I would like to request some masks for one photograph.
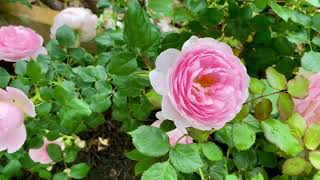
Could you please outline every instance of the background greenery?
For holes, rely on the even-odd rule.
[[[60,180],[69,178],[80,179],[85,178],[90,168],[87,164],[77,161],[77,153],[81,148],[75,135],[102,126],[107,121],[121,121],[121,130],[128,133],[132,138],[136,149],[127,153],[127,157],[138,162],[135,166],[135,175],[147,179],[247,179],[251,180],[270,179],[319,179],[320,153],[317,149],[320,142],[320,126],[316,125],[307,127],[302,117],[294,111],[294,104],[292,98],[304,98],[308,93],[308,80],[296,72],[301,65],[306,71],[320,72],[320,2],[316,0],[288,0],[284,1],[264,0],[186,0],[182,1],[166,0],[130,1],[118,0],[101,0],[96,4],[99,9],[100,20],[106,17],[115,22],[123,23],[124,27],[116,25],[114,29],[105,29],[101,20],[95,41],[96,49],[93,53],[78,45],[76,32],[64,25],[57,33],[57,38],[47,42],[48,56],[40,55],[36,61],[22,61],[14,64],[14,73],[0,66],[0,87],[11,86],[21,89],[31,97],[37,108],[37,118],[26,120],[28,138],[23,149],[14,154],[0,153],[0,179],[8,179],[21,176],[23,171],[28,171],[46,179]],[[180,49],[182,45],[191,35],[214,38],[229,44],[247,67],[248,73],[251,77],[250,98],[236,118],[222,129],[216,131],[204,132],[194,129],[188,129],[189,133],[196,140],[193,144],[170,147],[165,133],[175,127],[168,121],[159,129],[149,126],[155,119],[154,114],[159,108],[160,100],[149,84],[148,73],[154,66],[154,62],[158,54],[168,48]],[[55,166],[34,164],[27,155],[27,149],[40,147],[44,136],[51,140],[63,137],[67,147],[63,152],[58,145],[48,147],[50,157],[56,161]],[[169,32],[162,32],[164,19],[173,30]],[[19,0],[22,4],[31,5],[25,0]],[[113,11],[109,13],[103,12],[105,8]]]

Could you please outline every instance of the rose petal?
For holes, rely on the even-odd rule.
[[[6,137],[1,139],[0,140],[0,151],[7,150],[8,153],[13,153],[19,150],[23,145],[26,139],[26,130],[24,124],[21,125],[21,126],[14,130],[12,130],[9,132],[8,132]]]
[[[182,51],[187,51],[191,49],[194,49],[200,47],[206,47],[208,48],[222,51],[223,53],[232,54],[233,54],[233,52],[231,48],[225,43],[224,42],[220,42],[212,38],[199,38],[196,36],[191,36],[190,39],[185,42],[182,48]]]
[[[33,103],[24,93],[24,92],[18,89],[10,87],[7,87],[6,89],[8,93],[9,96],[14,100],[14,104],[18,106],[22,111],[31,117],[35,117],[36,115],[35,107]]]

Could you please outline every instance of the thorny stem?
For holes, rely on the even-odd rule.
[[[272,93],[266,94],[252,99],[244,103],[245,104],[247,104],[259,99],[262,98],[275,94],[282,92],[285,92],[285,90],[280,90],[282,91],[277,91]]]

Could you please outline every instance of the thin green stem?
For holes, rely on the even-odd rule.
[[[199,168],[199,172],[201,179],[202,180],[206,180],[206,179],[202,170],[202,168]]]
[[[254,98],[244,103],[245,104],[247,104],[259,99],[262,98],[272,95],[282,92],[285,92],[285,90],[280,90],[282,91],[278,91],[271,93],[260,96],[256,98]]]

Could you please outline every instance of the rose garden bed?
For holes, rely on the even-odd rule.
[[[33,7],[28,0],[0,0],[0,179],[117,179],[170,180],[181,179],[224,180],[245,179],[252,180],[275,179],[320,179],[320,152],[318,148],[320,144],[320,101],[319,97],[320,67],[320,3],[314,0],[294,1],[257,0],[251,1],[223,0],[212,1],[208,0],[156,0],[140,1],[136,0],[63,1],[33,1]]]

